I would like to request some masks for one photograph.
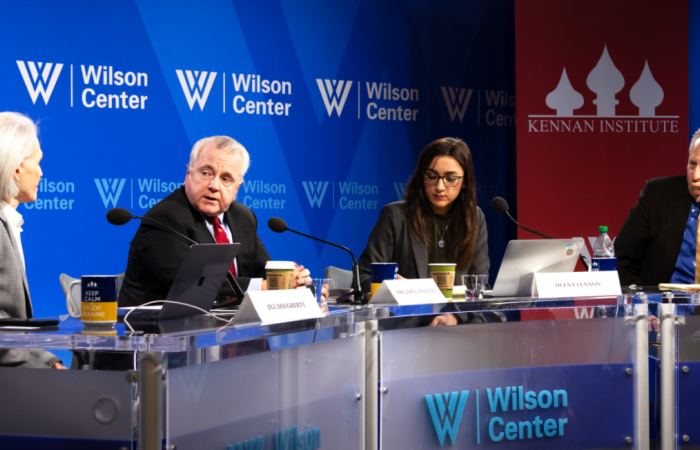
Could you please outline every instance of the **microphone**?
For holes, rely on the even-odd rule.
[[[106,218],[109,223],[115,225],[120,226],[126,224],[132,219],[148,220],[156,224],[160,227],[177,235],[188,242],[193,245],[199,245],[199,243],[179,232],[171,228],[152,218],[140,216],[134,216],[127,210],[123,208],[113,208],[107,212]]]
[[[123,208],[113,208],[107,212],[106,216],[108,223],[119,226],[126,224],[132,219],[138,219],[151,221],[164,230],[171,232],[185,240],[192,245],[199,245],[199,242],[196,241],[152,218],[141,216],[133,216],[130,211]],[[228,270],[226,278],[237,298],[241,299],[245,296],[235,278]],[[229,302],[225,302],[214,305],[217,306],[222,306]]]
[[[273,231],[277,233],[282,233],[286,231],[290,231],[300,235],[346,251],[350,254],[353,260],[353,268],[352,272],[353,276],[352,283],[352,291],[342,295],[339,299],[348,296],[352,296],[355,303],[364,304],[368,303],[368,300],[361,290],[359,271],[359,266],[354,254],[349,248],[312,236],[305,234],[289,228],[284,220],[280,218],[274,217],[268,220],[268,227]]]
[[[510,215],[509,210],[509,206],[506,200],[500,197],[495,197],[492,201],[492,205],[495,210],[500,214],[504,214],[508,216],[517,226],[525,230],[533,233],[548,239],[555,239],[551,237],[525,227],[521,225]],[[590,264],[588,260],[584,255],[580,254],[580,260],[586,270],[590,270]]]
[[[123,225],[127,223],[132,219],[132,215],[128,210],[121,208],[113,208],[107,212],[106,218],[109,223],[115,225],[119,226]]]

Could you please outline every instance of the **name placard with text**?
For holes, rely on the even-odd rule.
[[[542,298],[575,297],[614,295],[618,296],[622,294],[617,271],[601,271],[597,272],[578,272],[556,273],[535,273],[535,297]]]
[[[314,297],[308,289],[292,289],[285,290],[247,292],[237,314],[234,319],[234,325],[253,323],[260,323],[264,324],[281,323],[307,319],[324,317]]]
[[[425,304],[444,303],[448,301],[441,292],[432,278],[428,279],[423,279],[385,280],[371,299],[370,303],[377,304],[409,305],[420,304]]]

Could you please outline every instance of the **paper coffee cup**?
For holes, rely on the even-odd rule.
[[[435,282],[438,288],[446,298],[451,300],[453,295],[454,282],[455,278],[456,264],[452,263],[434,263],[429,265],[429,272],[431,277]]]
[[[294,289],[296,286],[294,275],[294,263],[290,261],[269,261],[266,263],[267,285],[268,290],[273,290]]]

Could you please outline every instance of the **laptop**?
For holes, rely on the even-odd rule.
[[[210,310],[223,283],[228,273],[233,260],[240,249],[241,243],[232,243],[230,244],[201,244],[191,246],[187,255],[165,299],[198,307],[206,311]],[[156,321],[181,318],[201,314],[200,310],[187,306],[170,303],[165,303],[161,306],[150,306],[137,309],[130,314],[127,320],[150,321]],[[128,310],[135,308],[120,308],[119,315],[120,321]]]
[[[572,272],[575,267],[582,249],[585,244],[582,238],[574,239],[532,240],[513,240],[509,242],[492,291],[492,297],[533,296],[534,274],[538,272],[545,273]]]

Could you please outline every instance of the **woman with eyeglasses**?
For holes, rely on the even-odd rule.
[[[466,143],[457,138],[443,138],[431,142],[421,153],[416,170],[406,188],[404,200],[386,205],[382,210],[359,261],[363,292],[370,292],[370,262],[398,262],[399,275],[403,278],[429,278],[429,263],[456,263],[455,285],[462,285],[462,274],[487,274],[490,266],[488,254],[487,232],[484,214],[476,204],[476,192],[472,156]],[[451,315],[437,317],[434,325],[447,325],[459,323],[462,319]]]

